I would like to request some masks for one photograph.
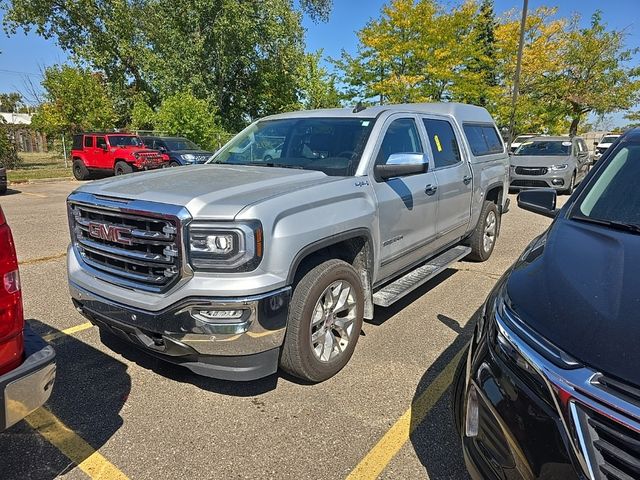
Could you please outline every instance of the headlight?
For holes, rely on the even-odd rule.
[[[195,160],[195,155],[191,154],[186,154],[182,155],[182,157],[183,160],[191,162]]]
[[[561,164],[557,165],[552,165],[550,168],[551,171],[558,171],[567,169],[568,165],[569,164]]]
[[[192,267],[196,270],[234,272],[254,270],[260,262],[263,254],[263,237],[261,224],[256,221],[244,223],[212,223],[205,222],[192,224],[189,228],[189,257]]]

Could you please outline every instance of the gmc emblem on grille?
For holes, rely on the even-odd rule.
[[[91,222],[89,225],[89,235],[95,238],[126,245],[132,245],[132,241],[130,237],[125,235],[131,235],[131,229],[124,227],[95,222]]]

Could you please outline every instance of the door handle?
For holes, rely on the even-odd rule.
[[[466,186],[467,185],[471,182],[472,178],[471,176],[467,176],[463,177],[463,182]]]
[[[437,186],[434,186],[430,184],[428,184],[425,188],[425,193],[429,196],[431,196],[435,194],[437,190]]]

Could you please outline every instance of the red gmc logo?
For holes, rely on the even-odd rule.
[[[131,234],[131,229],[123,227],[101,223],[91,222],[89,225],[89,235],[95,238],[101,239],[103,240],[126,245],[132,245],[132,241],[129,235]]]

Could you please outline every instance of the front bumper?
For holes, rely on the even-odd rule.
[[[148,311],[113,302],[70,282],[70,291],[75,307],[93,323],[103,329],[115,334],[151,354],[173,363],[180,364],[201,375],[232,380],[251,380],[275,373],[278,365],[279,349],[284,340],[291,290],[290,286],[264,294],[239,298],[201,297],[186,298],[160,311]],[[242,310],[242,316],[234,323],[213,323],[204,320],[197,313],[206,310]]]
[[[521,175],[517,174],[512,170],[510,174],[510,189],[544,188],[553,188],[557,190],[565,190],[569,187],[573,173],[573,171],[567,168],[566,170],[554,172],[551,171],[544,175]]]
[[[0,377],[0,393],[3,407],[0,411],[0,431],[5,430],[19,421],[44,404],[49,398],[52,392],[56,374],[55,355],[54,349],[44,341],[27,326],[24,331],[25,353],[25,360],[20,366]]]

